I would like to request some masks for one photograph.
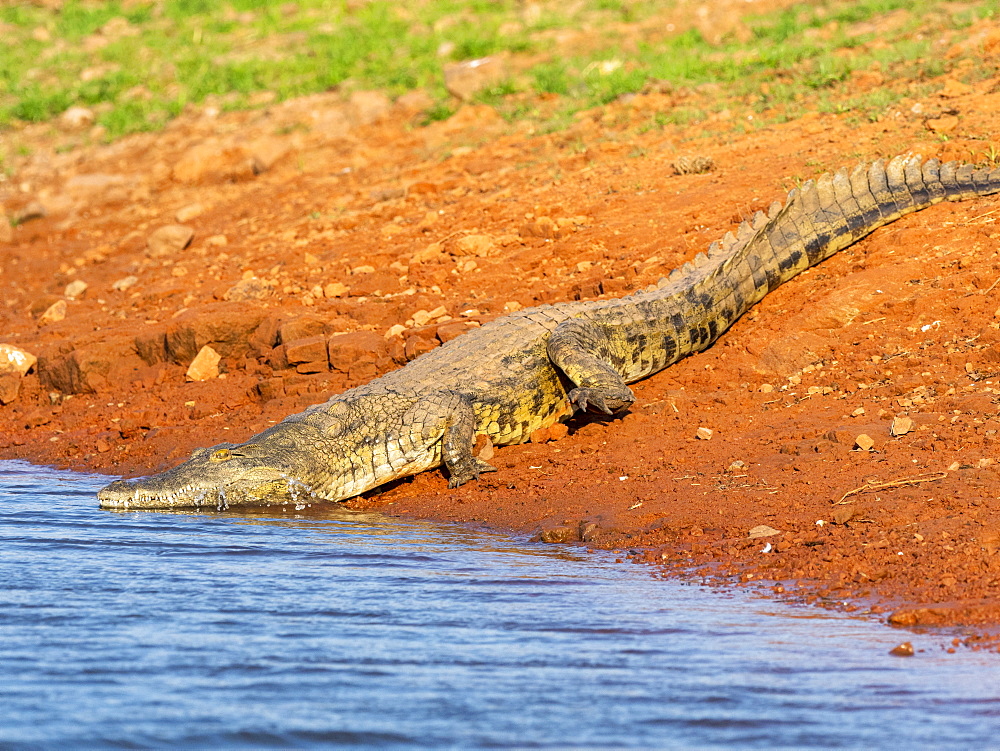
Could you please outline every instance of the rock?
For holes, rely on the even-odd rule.
[[[29,203],[13,214],[13,222],[16,224],[22,224],[37,219],[45,217],[48,213],[46,207],[40,202],[36,200]]]
[[[545,443],[551,441],[558,440],[568,435],[568,428],[565,424],[557,422],[550,426],[533,431],[528,438],[531,443]]]
[[[890,429],[891,436],[899,436],[904,435],[914,430],[914,422],[911,418],[903,416],[898,416],[893,419]]]
[[[560,526],[542,532],[539,539],[543,542],[550,543],[563,543],[578,540],[579,530],[568,526]]]
[[[302,339],[330,333],[326,320],[313,315],[304,315],[282,323],[278,328],[279,342],[287,343]]]
[[[71,130],[79,130],[88,127],[94,123],[95,119],[95,115],[93,111],[87,108],[79,106],[72,106],[63,112],[59,119],[61,125],[65,128]]]
[[[673,161],[671,165],[674,173],[678,175],[693,174],[701,174],[711,171],[715,166],[714,160],[710,156],[697,155],[693,156],[680,156]]]
[[[946,115],[939,118],[927,119],[926,124],[929,129],[937,133],[946,133],[955,130],[959,124],[959,118],[952,115]]]
[[[339,298],[348,296],[351,289],[341,282],[332,282],[327,284],[323,288],[323,293],[325,298]]]
[[[175,215],[175,218],[178,223],[183,224],[199,216],[204,213],[205,207],[200,203],[195,203],[184,206],[178,209]]]
[[[160,227],[148,236],[146,241],[149,257],[159,257],[178,252],[186,248],[191,242],[194,236],[194,230],[184,225],[174,224]]]
[[[330,365],[334,370],[345,373],[352,379],[361,379],[375,376],[378,370],[388,364],[388,348],[385,338],[371,331],[357,331],[332,335],[327,342],[327,352]]]
[[[711,440],[713,436],[713,432],[710,428],[704,427],[699,427],[696,432],[696,438],[702,440]]]
[[[484,257],[489,255],[496,249],[496,241],[491,236],[479,234],[472,234],[458,239],[455,244],[455,255],[464,256],[473,256]]]
[[[15,372],[0,372],[0,405],[6,405],[11,403],[16,399],[19,394],[22,380],[21,376]]]
[[[79,346],[69,352],[61,352],[39,357],[38,370],[39,379],[43,386],[50,389],[71,394],[105,392],[113,389],[121,391],[145,365],[136,352],[134,337],[126,335],[117,335],[92,343]]]
[[[84,294],[88,288],[89,285],[84,281],[77,279],[67,285],[64,290],[64,296],[70,300],[74,300]]]
[[[862,451],[871,451],[874,447],[875,443],[873,439],[866,434],[860,434],[855,439],[855,446]]]
[[[249,340],[265,317],[265,312],[250,303],[232,302],[221,302],[208,304],[187,312],[172,320],[166,327],[166,348],[169,358],[178,364],[190,363],[204,346],[209,345],[226,357],[239,357],[251,351]]]
[[[494,446],[488,435],[482,434],[478,434],[472,452],[475,457],[487,462],[491,461],[495,454]]]
[[[379,296],[400,290],[399,274],[387,269],[382,269],[378,271],[357,273],[352,277],[352,283],[348,293],[352,297],[360,297]]]
[[[266,299],[272,295],[274,291],[274,284],[268,280],[264,280],[254,277],[241,280],[227,290],[223,295],[223,299],[227,301],[242,301]]]
[[[833,521],[838,524],[845,524],[855,516],[855,510],[852,506],[846,505],[837,507],[833,512],[832,517]]]
[[[241,145],[221,143],[213,140],[193,146],[175,163],[171,171],[174,180],[186,184],[237,181],[251,179],[255,176],[254,160],[249,149]]]
[[[908,642],[904,642],[892,648],[889,652],[890,655],[900,657],[910,657],[914,656],[914,649],[912,643]]]
[[[292,150],[290,145],[286,140],[273,137],[266,137],[253,141],[249,148],[252,168],[255,174],[260,174],[270,169],[288,154]]]
[[[536,237],[550,239],[557,237],[559,234],[559,228],[555,221],[550,217],[542,216],[530,220],[520,228],[519,233],[522,237]]]
[[[454,96],[464,101],[470,101],[477,92],[485,88],[499,84],[509,77],[508,67],[505,60],[497,55],[478,59],[446,64],[443,69],[446,89]]]
[[[25,375],[35,366],[37,359],[34,355],[25,350],[10,344],[0,344],[0,373],[13,373],[20,377]]]
[[[42,326],[61,321],[65,319],[67,311],[67,304],[65,300],[59,300],[54,303],[42,313],[38,320],[38,324]]]
[[[290,365],[297,365],[307,363],[321,363],[323,368],[312,372],[320,372],[327,369],[328,355],[326,337],[321,334],[292,341],[285,344],[285,354],[287,361]]]
[[[781,535],[781,531],[767,525],[760,524],[750,529],[748,533],[748,538],[752,539],[777,535]]]
[[[283,378],[279,377],[273,377],[261,381],[256,384],[255,389],[261,401],[265,402],[277,398],[285,396],[285,382]]]
[[[405,359],[408,361],[412,360],[436,348],[440,343],[436,338],[432,339],[425,335],[416,334],[412,334],[405,339],[404,348]]]
[[[208,345],[204,345],[201,349],[188,368],[186,374],[188,381],[205,381],[219,377],[219,364],[221,359],[221,355]]]
[[[131,288],[139,281],[137,276],[131,275],[115,281],[112,285],[112,289],[116,291],[125,291]]]
[[[392,102],[384,93],[377,91],[353,91],[350,96],[347,103],[347,116],[353,125],[365,125],[373,123],[382,117],[391,108]]]
[[[474,327],[470,322],[464,321],[453,321],[439,325],[436,330],[436,336],[442,343],[446,343],[468,331]]]
[[[942,89],[938,92],[939,96],[947,98],[952,98],[974,93],[973,87],[965,83],[955,79],[948,79],[945,83]]]

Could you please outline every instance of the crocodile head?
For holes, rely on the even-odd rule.
[[[440,435],[428,435],[403,429],[405,412],[418,400],[386,395],[375,397],[361,394],[315,407],[275,425],[242,444],[223,444],[195,451],[188,460],[162,473],[138,479],[114,481],[97,493],[101,508],[124,510],[204,507],[221,509],[236,505],[264,505],[302,502],[311,498],[332,501],[345,500],[391,480],[440,464]]]
[[[227,443],[194,451],[190,458],[177,466],[158,474],[132,480],[117,480],[97,493],[101,508],[113,509],[153,509],[193,507],[225,508],[231,504],[252,505],[286,502],[296,495],[294,482],[289,482],[291,466],[274,455],[263,456],[259,446],[250,442],[239,446]]]

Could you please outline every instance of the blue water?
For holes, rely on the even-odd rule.
[[[130,747],[603,747],[995,747],[1000,729],[1000,656],[975,653],[944,654],[939,639],[893,631],[877,623],[651,579],[647,569],[572,549],[522,542],[452,526],[408,522],[339,511],[263,515],[100,512],[93,494],[107,479],[0,461],[0,747]],[[887,655],[888,649],[907,638],[926,650],[907,660]]]

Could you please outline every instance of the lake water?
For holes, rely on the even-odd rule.
[[[646,567],[614,562],[614,558],[447,526],[326,510],[323,514],[110,513],[98,509],[94,494],[107,478],[51,470],[17,462],[0,463],[0,747],[131,747],[573,747],[995,747],[1000,729],[1000,655],[943,652],[940,639],[894,631],[874,622],[651,578]],[[889,656],[888,649],[907,638],[927,650],[909,659]]]

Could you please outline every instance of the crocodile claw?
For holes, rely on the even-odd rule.
[[[485,473],[498,471],[497,468],[478,458],[471,456],[469,460],[460,462],[450,468],[449,488],[456,488],[472,480],[479,478],[480,474]]]

